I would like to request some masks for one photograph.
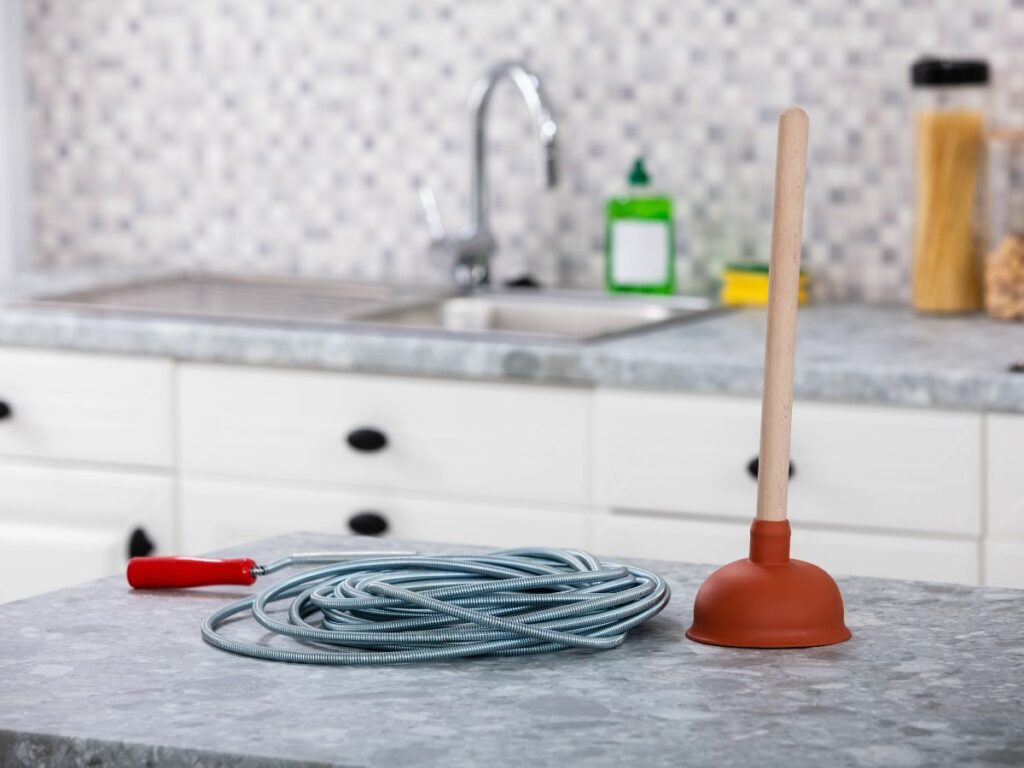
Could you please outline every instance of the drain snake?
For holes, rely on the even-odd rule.
[[[450,660],[465,657],[530,655],[574,648],[604,650],[622,645],[628,631],[659,613],[670,600],[670,588],[659,575],[640,568],[601,562],[582,550],[524,548],[477,554],[376,556],[327,564],[289,576],[260,593],[229,604],[211,614],[202,625],[202,637],[209,645],[239,655],[274,661],[326,665],[378,665]],[[247,613],[270,633],[299,642],[303,647],[280,647],[227,637],[221,628]],[[318,560],[316,556],[290,556],[257,568],[257,576]],[[287,621],[270,607],[287,600]]]

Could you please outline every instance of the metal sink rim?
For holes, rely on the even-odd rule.
[[[672,324],[696,320],[725,310],[707,297],[683,295],[612,294],[596,291],[509,288],[465,293],[442,287],[426,287],[386,282],[326,279],[286,275],[255,275],[226,272],[181,271],[37,294],[8,300],[6,305],[22,308],[54,309],[86,314],[154,319],[193,320],[219,324],[247,324],[276,327],[338,329],[349,331],[369,331],[403,336],[414,335],[486,341],[529,341],[576,346],[646,332]],[[619,329],[585,336],[543,332],[487,328],[480,330],[454,329],[436,325],[401,324],[389,321],[387,317],[417,309],[427,309],[453,302],[496,302],[527,306],[592,308],[614,315],[618,308],[633,310],[655,308],[666,311],[666,316],[636,323]],[[225,285],[232,289],[258,291],[279,295],[308,293],[324,300],[332,297],[375,300],[376,304],[339,312],[338,318],[328,320],[305,317],[290,318],[241,312],[229,313],[204,312],[193,309],[150,308],[117,303],[116,296],[119,291],[143,290],[174,282],[204,286]],[[114,296],[104,301],[90,301],[90,297]]]

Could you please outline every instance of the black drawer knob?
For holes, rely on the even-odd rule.
[[[747,464],[747,472],[755,479],[757,479],[759,470],[759,457],[755,457]],[[789,461],[788,474],[789,478],[793,478],[795,474],[795,466],[792,461]]]
[[[10,404],[6,401],[0,400],[0,420],[9,419],[13,414],[13,410]]]
[[[377,512],[366,511],[357,513],[350,517],[348,523],[351,530],[358,535],[377,536],[384,534],[388,528],[387,519]]]
[[[155,545],[143,528],[137,527],[130,534],[127,547],[129,557],[145,557],[150,555],[155,549]]]
[[[388,441],[386,435],[382,432],[373,428],[358,428],[349,433],[347,437],[347,442],[352,449],[362,452],[374,452],[379,451],[386,447]]]

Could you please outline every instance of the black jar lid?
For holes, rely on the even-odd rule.
[[[913,85],[919,87],[984,85],[989,82],[990,73],[988,62],[983,59],[943,59],[926,57],[918,60],[911,66],[911,79]]]

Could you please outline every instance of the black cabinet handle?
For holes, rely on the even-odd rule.
[[[130,534],[127,547],[129,557],[145,557],[150,555],[155,549],[155,545],[143,528],[137,527]]]
[[[747,465],[747,471],[754,479],[758,479],[759,465],[759,457],[753,457]],[[795,474],[795,464],[790,460],[788,470],[788,474],[789,478],[793,478]]]
[[[13,414],[13,410],[10,404],[6,401],[0,400],[0,420],[4,420],[10,418]]]
[[[349,446],[355,450],[362,452],[374,452],[379,451],[386,447],[388,441],[386,435],[382,432],[376,429],[364,427],[356,429],[350,432],[346,438]]]
[[[384,534],[388,528],[387,519],[377,512],[366,511],[354,514],[349,519],[348,524],[350,529],[358,535],[377,536]]]

